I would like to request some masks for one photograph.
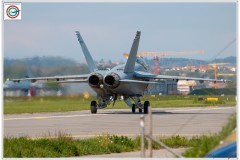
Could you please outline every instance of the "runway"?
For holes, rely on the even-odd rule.
[[[4,136],[12,136],[16,137],[25,136],[36,138],[46,137],[53,138],[60,132],[63,134],[68,134],[75,138],[89,138],[97,135],[108,134],[122,135],[132,137],[134,137],[140,134],[140,114],[138,113],[132,114],[130,109],[104,109],[100,110],[99,109],[97,114],[90,114],[90,111],[80,111],[56,113],[45,113],[23,114],[4,115]],[[178,135],[190,137],[195,135],[208,134],[219,132],[226,122],[231,114],[236,112],[236,107],[201,107],[197,108],[153,108],[153,134],[156,136],[167,136]],[[147,122],[146,123],[146,127],[148,127]]]

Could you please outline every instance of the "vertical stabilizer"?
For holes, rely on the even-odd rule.
[[[97,70],[97,68],[89,51],[84,41],[83,40],[83,39],[78,31],[74,32],[76,33],[77,37],[82,49],[83,53],[88,65],[90,72],[95,72],[93,71]]]
[[[137,31],[137,33],[133,42],[133,45],[132,45],[130,53],[126,64],[124,70],[125,73],[133,72],[135,67],[136,58],[138,49],[139,42],[141,33],[140,31]]]

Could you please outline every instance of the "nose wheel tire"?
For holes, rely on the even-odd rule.
[[[142,109],[140,107],[139,109],[139,113],[142,113]]]
[[[91,107],[90,105],[91,112],[92,114],[96,114],[97,112],[97,102],[95,101],[91,101]]]
[[[148,107],[150,106],[150,102],[149,101],[145,101],[144,104],[144,113],[147,114],[148,114]]]
[[[132,113],[135,113],[136,107],[135,109],[135,104],[132,104]]]

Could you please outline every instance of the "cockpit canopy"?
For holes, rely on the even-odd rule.
[[[145,70],[146,68],[146,71],[148,66],[145,61],[142,57],[137,57],[136,60],[137,63],[144,67]]]

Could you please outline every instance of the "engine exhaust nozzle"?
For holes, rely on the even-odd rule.
[[[103,84],[103,75],[100,74],[100,73],[94,72],[96,73],[93,73],[89,76],[88,81],[89,85],[92,87],[100,87],[101,84]]]
[[[104,83],[107,87],[112,88],[113,88],[113,89],[118,87],[120,83],[120,79],[119,75],[113,72],[111,73],[109,73],[104,79]]]

